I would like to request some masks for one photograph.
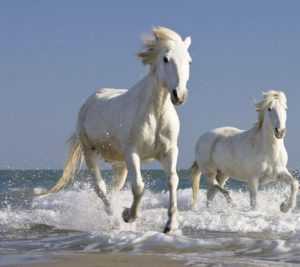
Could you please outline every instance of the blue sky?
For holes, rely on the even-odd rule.
[[[288,115],[286,145],[289,155],[289,168],[300,168],[299,116],[300,112],[300,1],[261,1],[257,0],[207,1],[102,1],[76,0],[29,1],[1,0],[0,5],[0,85],[1,89],[0,106],[0,169],[13,168],[41,169],[46,168],[62,168],[67,149],[66,141],[75,128],[77,113],[81,105],[88,96],[101,87],[129,88],[147,73],[147,69],[134,54],[142,48],[140,36],[150,31],[152,26],[160,25],[172,28],[183,36],[192,36],[192,43],[190,53],[193,59],[189,84],[189,98],[185,105],[176,108],[181,121],[178,168],[188,168],[193,160],[195,143],[200,135],[211,128],[228,125],[248,130],[257,119],[253,103],[261,98],[261,93],[271,89],[284,91],[288,99]],[[159,165],[151,164],[144,167],[159,167]]]

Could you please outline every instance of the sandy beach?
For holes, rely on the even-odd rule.
[[[70,255],[54,255],[49,257],[47,262],[37,263],[24,262],[17,264],[2,265],[2,266],[19,267],[120,267],[161,267],[165,266],[174,267],[180,267],[185,266],[183,262],[177,261],[164,256],[152,255],[137,255],[115,254],[74,254]]]
[[[27,256],[16,259],[15,263],[8,261],[6,265],[2,260],[0,266],[15,267],[172,267],[195,266],[232,266],[255,267],[286,267],[297,266],[295,264],[273,261],[253,260],[248,258],[230,257],[210,257],[204,256],[196,259],[191,258],[183,260],[176,260],[164,255],[142,254],[137,255],[110,253],[101,253],[97,254],[93,253],[85,253],[87,254],[51,255],[45,256],[43,257]]]

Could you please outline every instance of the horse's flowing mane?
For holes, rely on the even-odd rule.
[[[256,110],[258,113],[258,123],[257,121],[255,125],[258,131],[262,126],[263,125],[264,115],[264,111],[267,106],[269,106],[270,102],[271,102],[276,99],[277,100],[279,100],[286,108],[286,104],[287,100],[286,97],[284,93],[280,91],[275,91],[271,90],[267,92],[264,92],[263,95],[264,99],[260,101],[255,103]]]
[[[184,41],[182,39],[177,33],[170,29],[163,27],[154,27],[152,30],[152,34],[143,36],[142,40],[146,49],[146,51],[142,51],[137,53],[137,55],[141,58],[143,63],[152,66],[157,56],[161,50],[169,47],[170,46],[170,42],[176,42],[180,41],[180,42]]]

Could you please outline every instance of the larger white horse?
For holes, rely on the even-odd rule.
[[[65,184],[72,180],[83,158],[93,178],[95,190],[104,203],[107,213],[112,214],[111,200],[107,193],[106,187],[100,172],[98,164],[100,158],[112,164],[113,174],[115,181],[112,195],[116,195],[123,185],[128,173],[131,179],[133,198],[133,202],[130,208],[125,208],[122,214],[124,221],[129,222],[135,220],[138,214],[141,199],[144,189],[144,185],[140,169],[142,163],[155,159],[161,162],[167,175],[170,194],[168,214],[169,217],[164,231],[168,232],[178,228],[178,217],[176,192],[178,184],[178,178],[176,170],[178,151],[177,142],[180,126],[178,116],[173,105],[179,105],[185,102],[187,95],[187,82],[189,78],[189,68],[191,60],[188,50],[191,43],[191,37],[183,39],[175,32],[169,29],[161,27],[153,28],[152,35],[145,36],[143,40],[146,50],[138,53],[143,63],[150,66],[150,72],[129,90],[115,89],[102,89],[94,94],[83,104],[78,115],[77,131],[70,139],[70,148],[62,176],[58,182],[48,193],[52,193],[62,189]]]
[[[282,180],[291,186],[291,191],[290,198],[282,203],[280,207],[282,212],[286,212],[294,208],[296,201],[296,195],[298,191],[298,182],[290,173],[286,167],[288,158],[284,143],[284,137],[286,129],[286,109],[287,111],[286,97],[283,92],[270,91],[263,94],[263,100],[255,104],[258,114],[258,121],[251,130],[244,131],[230,127],[217,128],[201,136],[196,144],[195,161],[192,167],[192,176],[193,206],[196,205],[197,198],[201,173],[206,177],[208,183],[207,198],[207,206],[211,202],[218,190],[224,194],[228,202],[231,202],[229,191],[224,189],[223,186],[229,177],[239,180],[244,180],[248,182],[248,186],[251,206],[255,209],[257,202],[257,193],[258,185],[275,180]]]

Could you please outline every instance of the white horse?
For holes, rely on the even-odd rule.
[[[83,158],[93,178],[96,193],[102,200],[108,215],[112,213],[111,201],[123,186],[128,173],[131,181],[133,196],[133,202],[130,208],[125,208],[122,215],[125,222],[134,221],[137,217],[141,199],[144,189],[144,185],[140,169],[142,163],[155,159],[162,163],[167,176],[170,194],[168,214],[168,220],[164,231],[169,232],[178,228],[178,217],[176,192],[178,184],[178,176],[176,170],[178,151],[177,142],[180,126],[178,116],[173,105],[179,105],[185,102],[187,95],[187,82],[189,78],[189,68],[191,60],[188,50],[191,43],[191,37],[183,39],[175,32],[169,29],[161,27],[153,28],[152,35],[145,36],[143,40],[146,50],[138,53],[143,63],[150,66],[149,73],[129,90],[117,89],[101,89],[87,99],[79,111],[76,133],[70,139],[70,148],[62,176],[55,186],[46,193],[52,193],[62,189],[64,185],[72,180]],[[115,179],[112,197],[108,196],[107,190],[99,169],[98,162],[100,158],[112,164],[113,175]]]
[[[222,187],[230,176],[237,180],[247,181],[250,195],[250,201],[252,208],[256,208],[258,185],[277,180],[282,180],[291,186],[291,192],[289,200],[284,201],[280,206],[281,212],[287,212],[295,206],[298,189],[298,182],[290,173],[286,167],[288,158],[284,143],[284,138],[286,127],[286,113],[287,107],[285,94],[282,92],[270,91],[263,94],[263,100],[255,104],[258,114],[258,122],[249,130],[245,131],[230,127],[218,128],[206,133],[200,137],[196,145],[195,156],[195,160],[192,169],[193,208],[195,207],[198,193],[201,173],[206,177],[208,183],[207,196],[207,206],[211,202],[218,190],[224,194],[228,202],[232,202],[228,191]]]

